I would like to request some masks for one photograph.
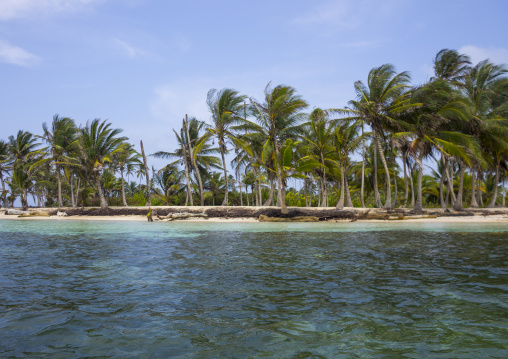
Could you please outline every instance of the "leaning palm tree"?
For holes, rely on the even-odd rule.
[[[50,130],[45,122],[42,125],[44,133],[42,137],[48,145],[50,153],[50,157],[42,160],[51,162],[55,167],[57,175],[58,193],[58,208],[63,207],[62,196],[62,186],[61,179],[64,163],[68,162],[68,156],[76,139],[77,129],[74,120],[66,117],[64,118],[55,115],[51,124],[51,128]]]
[[[379,154],[385,171],[386,179],[386,199],[385,208],[392,208],[391,196],[390,173],[383,149],[382,142],[387,130],[396,131],[404,124],[397,116],[417,105],[410,102],[407,90],[409,87],[410,75],[406,72],[396,73],[394,66],[390,64],[385,64],[377,68],[372,69],[369,73],[367,85],[364,85],[361,81],[355,82],[355,88],[357,99],[349,102],[350,108],[337,111],[340,113],[350,115],[348,119],[357,121],[359,120],[368,125],[372,128],[375,149]],[[377,201],[379,204],[379,195],[376,182],[374,186]],[[373,162],[377,165],[377,160]]]
[[[219,91],[215,89],[211,89],[207,95],[207,102],[208,108],[211,114],[211,124],[208,129],[211,136],[217,138],[222,160],[222,165],[224,173],[225,185],[225,195],[222,203],[223,207],[228,205],[228,192],[229,184],[225,158],[225,154],[228,152],[227,143],[230,141],[240,146],[241,142],[231,130],[232,126],[241,122],[245,119],[241,116],[246,96],[240,95],[236,90],[226,88]]]
[[[281,210],[283,214],[288,212],[285,196],[285,188],[283,180],[283,170],[281,160],[281,148],[286,139],[296,135],[301,131],[299,126],[304,118],[302,111],[308,106],[307,102],[297,95],[295,89],[289,86],[279,85],[270,89],[270,82],[266,87],[264,92],[265,96],[263,104],[251,98],[252,109],[260,128],[265,134],[266,141],[263,145],[263,149],[262,156],[263,160],[268,159],[273,154],[275,161],[278,187],[277,202],[281,204]]]
[[[122,150],[122,145],[127,138],[117,136],[123,131],[120,129],[112,129],[111,124],[106,122],[106,120],[102,121],[96,119],[90,122],[87,122],[85,127],[81,128],[79,132],[78,143],[80,151],[86,171],[91,175],[95,182],[99,196],[101,209],[104,209],[108,207],[101,185],[101,178],[102,172],[106,164],[112,162],[114,154]]]

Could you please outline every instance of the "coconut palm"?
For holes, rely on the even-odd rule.
[[[20,197],[22,206],[25,211],[28,207],[28,193],[32,187],[34,178],[33,173],[30,171],[34,163],[38,162],[44,154],[44,149],[37,149],[41,145],[37,142],[37,138],[29,132],[20,130],[16,137],[10,135],[9,140],[8,149],[13,162],[12,169],[11,183],[20,191]]]
[[[386,178],[386,199],[385,208],[392,208],[391,195],[391,188],[390,173],[383,149],[382,144],[384,138],[387,130],[396,130],[404,126],[397,116],[417,105],[410,103],[408,92],[410,77],[407,72],[396,73],[394,66],[390,64],[385,64],[377,68],[372,69],[369,73],[367,85],[364,85],[361,81],[355,82],[355,91],[358,99],[349,102],[350,107],[343,110],[338,110],[339,113],[349,115],[349,120],[359,120],[368,125],[372,128],[375,149],[379,154],[384,167]],[[377,191],[377,184],[374,187],[377,202],[379,203],[379,194]],[[375,173],[377,174],[377,168],[374,169]],[[377,160],[373,162],[377,166]],[[377,182],[377,175],[375,177]]]
[[[434,77],[432,77],[430,81],[437,80],[445,81],[455,86],[461,86],[464,78],[464,76],[469,69],[471,64],[470,59],[467,55],[461,54],[458,51],[449,49],[441,49],[436,55],[434,59]]]
[[[61,179],[63,166],[68,160],[68,156],[71,151],[76,139],[77,129],[73,120],[66,117],[59,117],[58,115],[54,115],[50,130],[45,122],[43,124],[43,135],[42,137],[47,144],[50,152],[50,157],[46,158],[35,164],[36,166],[43,162],[48,161],[52,163],[55,167],[57,176],[58,192],[58,208],[63,207],[62,196],[62,183]]]
[[[105,120],[96,119],[86,123],[85,127],[81,128],[79,132],[78,143],[86,172],[91,175],[96,185],[100,200],[101,209],[107,208],[108,204],[105,198],[101,185],[101,176],[105,165],[112,162],[115,154],[123,150],[122,145],[127,138],[117,136],[123,131],[120,129],[112,129],[110,124]]]
[[[136,151],[133,145],[126,142],[124,142],[120,147],[118,151],[113,155],[112,161],[114,166],[120,171],[121,177],[121,185],[122,201],[124,206],[128,206],[126,199],[125,192],[124,171],[131,172],[133,167],[136,165],[140,166],[142,162],[140,154]]]
[[[11,158],[9,154],[9,146],[7,142],[0,140],[0,181],[2,188],[2,192],[0,197],[2,198],[3,206],[6,207],[8,206],[7,199],[7,195],[8,191],[6,189],[5,185],[6,177],[9,173],[11,169],[12,163]]]
[[[235,134],[231,131],[231,127],[245,119],[241,117],[243,110],[246,96],[240,95],[236,90],[226,88],[219,91],[215,89],[211,89],[207,95],[207,102],[208,108],[211,114],[211,124],[208,129],[211,136],[217,139],[221,156],[225,182],[225,195],[222,203],[223,207],[228,205],[228,175],[226,166],[225,155],[228,151],[228,141],[241,146],[241,142]]]
[[[263,104],[251,98],[251,108],[262,132],[264,133],[266,140],[263,145],[262,158],[264,162],[273,155],[276,169],[278,188],[277,201],[281,206],[282,213],[288,213],[285,197],[285,186],[283,180],[283,170],[281,162],[281,147],[287,138],[296,136],[301,130],[299,126],[304,118],[302,111],[309,105],[300,96],[296,94],[296,90],[290,86],[280,85],[270,88],[270,82],[266,87],[264,93],[265,96]]]

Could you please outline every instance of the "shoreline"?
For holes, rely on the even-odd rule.
[[[319,218],[319,222],[335,222],[339,223],[358,222],[394,222],[459,223],[491,223],[508,222],[508,208],[498,208],[466,209],[462,211],[445,210],[440,208],[424,209],[422,214],[434,218],[421,218],[411,209],[395,209],[391,210],[367,208],[345,208],[339,211],[333,207],[324,208],[320,207],[289,207],[289,213],[285,215],[281,214],[279,207],[226,207],[218,206],[212,207],[202,206],[186,207],[166,206],[162,207],[152,207],[152,211],[156,212],[159,216],[165,216],[176,213],[205,213],[208,218],[193,218],[181,219],[175,221],[200,222],[240,223],[258,223],[259,214],[274,218],[285,219],[282,223],[298,223],[289,219],[296,217],[308,217],[313,216]],[[30,208],[29,212],[42,213],[46,216],[33,216],[20,218],[16,215],[7,215],[5,208],[0,209],[0,220],[47,220],[124,221],[147,221],[146,213],[150,207],[110,207],[104,210],[97,208],[62,208],[61,211],[67,213],[67,216],[57,216],[58,209],[52,208]],[[154,221],[159,222],[168,221],[159,219],[154,215]]]

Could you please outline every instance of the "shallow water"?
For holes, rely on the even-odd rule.
[[[4,221],[0,225],[0,357],[24,357],[243,358],[508,358],[508,224],[382,223],[221,223],[189,222],[167,223],[72,221]]]

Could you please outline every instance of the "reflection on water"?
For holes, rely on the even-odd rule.
[[[410,225],[348,223],[290,224],[147,223],[64,221],[0,221],[0,357],[44,357],[249,358],[395,358],[508,358],[508,225],[503,223],[482,226],[415,223]]]

